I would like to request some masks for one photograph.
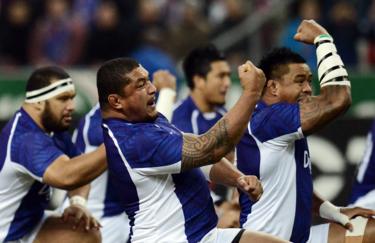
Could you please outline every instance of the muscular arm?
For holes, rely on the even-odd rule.
[[[317,47],[318,71],[321,88],[319,96],[306,98],[300,102],[300,112],[302,131],[307,135],[312,133],[326,124],[347,110],[351,103],[351,98],[350,83],[348,79],[348,75],[343,63],[337,52],[336,48],[331,37],[329,37],[328,32],[321,26],[312,20],[304,20],[300,25],[294,38],[295,40],[309,44],[315,44]]]
[[[222,158],[219,162],[213,165],[210,171],[209,175],[212,182],[226,186],[237,187],[238,184],[237,181],[238,178],[244,175],[244,174],[237,169],[230,161],[225,158]]]
[[[256,93],[248,93],[244,92],[234,107],[207,132],[199,136],[188,134],[184,134],[183,139],[182,164],[182,171],[218,162],[225,155],[237,144],[245,129],[250,116],[260,95]]]
[[[351,103],[351,94],[350,87],[346,86],[333,85],[331,86],[326,86],[321,89],[321,94],[318,96],[311,96],[306,98],[299,103],[300,109],[300,116],[302,129],[304,134],[307,135],[311,134],[325,125],[341,114],[345,112],[349,107]]]
[[[261,95],[262,90],[264,86],[265,80],[263,71],[255,67],[250,61],[238,67],[238,71],[242,87],[243,87],[243,93],[231,110],[208,131],[201,135],[197,136],[189,134],[183,134],[182,162],[181,171],[206,165],[216,163],[229,152],[231,151],[238,142],[244,131],[255,106]]]
[[[105,149],[104,145],[102,145],[92,152],[75,157],[70,159],[65,155],[58,157],[46,170],[43,176],[43,182],[54,187],[68,190],[72,190],[89,183],[107,169],[106,156]]]
[[[89,185],[91,184],[86,184],[86,185],[79,187],[79,188],[68,191],[68,195],[70,199],[71,197],[75,196],[80,196],[85,198],[86,199],[87,199],[90,191],[91,186]]]

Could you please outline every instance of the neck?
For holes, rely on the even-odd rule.
[[[197,90],[193,90],[190,94],[195,104],[201,112],[210,112],[214,111],[215,106],[208,103],[204,97],[205,96],[198,91]]]
[[[39,113],[38,109],[34,104],[24,103],[22,106],[22,107],[27,114],[28,114],[37,125],[39,127],[43,130],[43,131],[48,132],[42,124],[42,121],[40,111]]]
[[[277,96],[275,96],[271,94],[266,91],[263,95],[262,94],[261,100],[268,105],[270,105],[280,102],[280,101]]]

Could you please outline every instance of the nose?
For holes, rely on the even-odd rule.
[[[148,81],[148,89],[147,90],[149,94],[155,94],[157,89],[156,88],[152,82],[150,81]]]
[[[230,76],[226,76],[226,78],[224,80],[224,84],[225,88],[229,88],[231,84],[231,81]]]
[[[72,98],[68,100],[67,104],[66,109],[70,111],[74,111],[75,109],[75,102],[73,98]]]
[[[306,81],[303,88],[303,92],[308,94],[311,95],[312,93],[312,88],[311,83]]]

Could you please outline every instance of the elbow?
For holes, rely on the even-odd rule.
[[[350,107],[352,103],[352,99],[350,93],[349,94],[342,96],[342,98],[337,100],[337,108],[340,112],[341,113],[345,113]]]
[[[67,176],[58,183],[59,184],[58,188],[66,190],[73,190],[78,188],[85,184],[85,182],[82,182],[79,178],[71,176]]]

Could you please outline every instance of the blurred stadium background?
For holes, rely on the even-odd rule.
[[[240,90],[236,72],[236,66],[248,58],[257,63],[263,54],[275,46],[287,46],[303,55],[311,67],[315,67],[315,48],[297,43],[292,38],[301,19],[314,19],[325,26],[333,36],[340,54],[349,70],[352,83],[353,104],[347,114],[310,138],[314,178],[314,183],[325,197],[340,205],[345,205],[356,168],[363,155],[366,134],[375,115],[375,0],[340,1],[330,0],[305,0],[301,1],[281,0],[104,0],[0,0],[0,128],[23,102],[25,81],[35,67],[53,64],[59,65],[67,69],[74,79],[77,86],[76,113],[77,119],[87,111],[96,101],[97,96],[95,83],[97,67],[105,60],[121,56],[130,56],[139,60],[151,73],[160,68],[169,70],[178,77],[179,98],[184,98],[188,92],[181,71],[181,59],[191,48],[209,41],[214,43],[227,54],[233,71],[233,84],[228,97],[228,108],[235,102]],[[320,87],[315,83],[316,90]]]

